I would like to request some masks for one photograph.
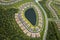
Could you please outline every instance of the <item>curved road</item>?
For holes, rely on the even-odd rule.
[[[10,5],[20,1],[23,1],[21,0],[12,0],[8,1],[0,0],[0,4],[3,5]]]
[[[48,28],[48,19],[45,11],[38,1],[41,1],[39,0],[35,0],[36,4],[37,3],[44,13],[46,22],[45,30],[43,38],[43,40],[46,40],[46,36]]]
[[[48,0],[46,3],[46,7],[52,12],[54,13],[52,13],[53,17],[57,17],[56,18],[55,20],[50,18],[48,18],[48,21],[55,21],[57,25],[59,32],[60,30],[60,19],[58,17],[56,12],[53,8],[53,6],[52,8],[50,4],[52,3],[52,0]]]
[[[56,17],[56,19],[59,19],[54,9],[52,8],[50,4],[52,3],[52,0],[48,0],[46,3],[46,7],[52,12],[53,17]]]

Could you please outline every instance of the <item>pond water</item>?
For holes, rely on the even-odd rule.
[[[25,17],[30,21],[32,25],[35,25],[36,23],[36,14],[33,8],[29,8],[29,9],[25,11]]]

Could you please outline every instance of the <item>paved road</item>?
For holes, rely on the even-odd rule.
[[[49,21],[55,21],[55,22],[59,21],[60,23],[60,20],[58,19],[56,19],[48,18]]]
[[[44,13],[46,20],[45,18],[46,22],[45,31],[44,33],[43,40],[46,40],[46,36],[48,28],[48,19],[45,11],[38,1],[40,0],[35,0],[36,4],[37,3]]]
[[[52,2],[58,5],[60,5],[60,1],[55,2],[57,1]]]
[[[0,4],[3,5],[10,5],[20,1],[23,1],[21,0],[12,0],[8,1],[0,0]]]
[[[51,18],[47,20],[51,21],[55,21],[57,25],[59,31],[60,29],[60,19],[58,17],[56,11],[53,9],[54,8],[49,5],[52,3],[52,0],[48,0],[46,3],[47,8],[52,12],[53,17],[55,17],[57,18],[52,20]]]
[[[46,7],[50,10],[54,18],[55,16],[57,20],[58,19],[59,19],[56,12],[55,11],[51,6],[50,4],[52,3],[52,0],[48,0],[46,3]]]

